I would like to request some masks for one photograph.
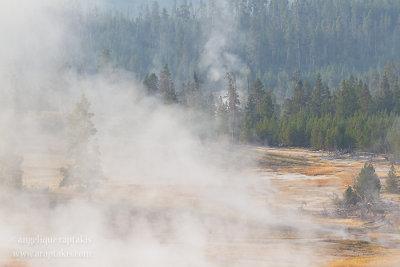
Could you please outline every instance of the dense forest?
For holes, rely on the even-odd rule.
[[[294,90],[292,97],[286,99],[282,105],[277,102],[274,94],[270,89],[266,89],[258,77],[249,88],[246,103],[241,103],[236,79],[233,73],[226,73],[226,89],[227,94],[216,99],[213,94],[206,94],[202,88],[205,81],[195,72],[191,83],[183,86],[180,90],[176,91],[167,64],[159,74],[153,73],[145,77],[144,85],[150,95],[158,95],[166,104],[177,103],[184,106],[190,110],[196,110],[208,115],[208,119],[214,121],[214,129],[217,136],[228,136],[234,141],[257,144],[266,144],[276,146],[286,146],[309,147],[316,149],[351,151],[355,150],[364,151],[391,153],[395,155],[400,155],[400,86],[398,81],[400,62],[394,64],[389,62],[385,67],[383,75],[376,77],[378,85],[376,91],[372,92],[366,82],[353,76],[343,80],[338,88],[333,91],[322,82],[321,75],[317,74],[315,81],[302,80],[297,76],[293,76]]]
[[[105,12],[96,9],[85,13],[75,13],[76,18],[71,26],[78,31],[83,53],[71,53],[64,65],[78,67],[82,72],[97,73],[106,65],[131,71],[141,81],[149,94],[159,96],[165,103],[182,105],[190,110],[202,113],[213,126],[213,134],[217,136],[228,136],[234,141],[281,146],[296,146],[320,149],[353,151],[358,150],[377,152],[398,152],[400,144],[398,135],[400,107],[400,90],[398,80],[400,72],[400,2],[393,0],[294,0],[235,0],[198,2],[194,4],[184,0],[168,9],[155,1],[138,9],[135,16],[122,11]]]
[[[387,61],[400,57],[400,2],[393,0],[298,0],[294,1],[280,0],[234,0],[218,1],[212,0],[195,4],[182,0],[168,9],[155,2],[144,5],[132,17],[124,12],[94,11],[77,16],[73,29],[79,29],[83,53],[71,58],[72,63],[87,71],[95,71],[104,53],[108,54],[114,66],[121,67],[133,72],[142,80],[148,72],[161,69],[167,63],[177,85],[189,81],[194,71],[204,76],[212,76],[211,72],[213,68],[222,67],[253,80],[258,77],[266,87],[273,90],[279,102],[293,94],[293,86],[289,81],[292,73],[300,69],[305,80],[314,80],[318,72],[330,88],[335,88],[351,73],[370,82],[378,73],[382,74],[383,68]]]

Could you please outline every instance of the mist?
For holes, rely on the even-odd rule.
[[[79,55],[79,35],[70,27],[75,7],[66,1],[27,0],[15,1],[9,0],[0,2],[1,38],[0,46],[1,155],[16,154],[22,157],[22,190],[1,189],[0,217],[0,263],[7,266],[133,266],[309,266],[318,262],[301,241],[276,243],[262,238],[286,227],[300,236],[306,231],[315,235],[329,230],[315,226],[292,210],[271,208],[277,203],[267,176],[261,174],[256,165],[259,155],[246,147],[202,138],[200,128],[208,126],[206,121],[193,121],[182,106],[164,104],[155,97],[146,95],[141,85],[135,78],[135,74],[118,68],[106,67],[97,73],[82,73],[66,64],[69,50]],[[92,194],[72,188],[59,186],[62,179],[60,169],[66,165],[67,149],[66,117],[83,95],[87,96],[97,132],[93,140],[100,153],[100,168],[106,179]],[[235,66],[246,75],[246,68],[235,55],[224,52],[224,45],[230,37],[222,34],[222,26],[217,26],[206,45],[202,65],[212,79],[218,82],[228,70],[227,65]],[[244,242],[249,239],[262,244],[260,255],[251,258],[241,257],[239,251]]]

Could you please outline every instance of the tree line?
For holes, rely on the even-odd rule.
[[[279,146],[290,146],[337,151],[351,151],[355,150],[385,153],[399,154],[400,146],[400,86],[398,80],[398,70],[395,64],[388,62],[382,76],[377,76],[378,89],[372,91],[365,81],[352,76],[342,81],[339,87],[332,90],[323,81],[319,73],[314,81],[302,80],[299,72],[291,78],[294,86],[293,95],[279,104],[273,91],[266,88],[258,77],[248,88],[238,88],[235,75],[231,73],[226,73],[226,87],[223,94],[218,96],[205,87],[206,82],[195,71],[191,82],[183,83],[179,89],[175,88],[170,71],[167,64],[159,74],[153,73],[146,75],[143,84],[149,94],[161,97],[166,104],[176,103],[182,105],[190,110],[197,110],[207,114],[207,119],[213,122],[215,136],[228,136],[235,142]],[[239,92],[244,92],[241,97]]]
[[[81,40],[81,49],[84,53],[74,54],[66,59],[68,64],[72,64],[85,71],[96,71],[96,67],[101,63],[103,51],[108,51],[112,65],[134,72],[141,81],[146,74],[167,64],[177,84],[187,81],[195,71],[205,76],[207,69],[202,69],[199,65],[213,30],[222,24],[229,29],[229,40],[224,46],[224,52],[237,56],[250,70],[249,79],[254,81],[257,76],[265,86],[274,90],[276,96],[279,102],[291,96],[293,88],[288,80],[295,69],[301,69],[305,80],[313,80],[319,72],[322,78],[331,88],[339,86],[341,80],[347,77],[348,73],[364,77],[371,82],[377,74],[382,72],[383,66],[387,61],[400,56],[400,2],[395,0],[293,0],[227,0],[226,10],[228,18],[222,17],[215,0],[204,1],[196,6],[185,0],[169,9],[163,8],[155,1],[142,7],[134,17],[120,12],[101,12],[95,11],[83,14],[74,14],[73,28]]]

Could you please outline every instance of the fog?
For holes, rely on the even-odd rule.
[[[264,244],[263,256],[255,260],[240,257],[239,247],[248,240],[258,240],[284,226],[295,232],[325,232],[291,211],[271,209],[269,203],[278,203],[272,197],[273,188],[269,185],[268,178],[255,171],[257,155],[246,148],[223,142],[210,141],[201,137],[199,130],[205,122],[193,121],[182,107],[162,104],[157,98],[146,96],[133,73],[107,67],[95,74],[83,74],[65,64],[68,50],[79,54],[79,38],[69,26],[70,14],[74,8],[67,1],[41,0],[8,0],[0,2],[0,33],[1,155],[17,154],[23,157],[23,189],[19,191],[3,188],[1,192],[0,215],[0,261],[2,265],[17,263],[23,266],[265,266],[307,266],[316,263],[312,253],[299,242],[256,241]],[[58,187],[61,180],[60,168],[66,165],[67,141],[65,129],[66,117],[81,98],[83,93],[91,104],[90,109],[97,132],[93,139],[100,152],[100,168],[107,180],[91,194],[67,187]],[[219,26],[207,45],[207,52],[203,61],[211,76],[218,80],[226,70],[227,61],[236,62],[235,56],[223,53],[224,36],[220,36],[221,30]],[[210,58],[217,60],[208,64]]]

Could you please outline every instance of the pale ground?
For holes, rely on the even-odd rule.
[[[246,214],[231,207],[220,203],[216,204],[205,195],[195,193],[189,188],[171,185],[155,187],[131,184],[117,183],[108,184],[93,197],[93,201],[108,204],[114,201],[117,205],[126,204],[139,213],[145,211],[151,214],[151,221],[157,227],[163,224],[171,212],[175,214],[190,214],[205,224],[206,238],[203,254],[205,258],[216,266],[399,266],[400,260],[400,215],[398,211],[363,220],[356,218],[338,218],[333,216],[334,208],[332,201],[334,194],[341,195],[346,186],[353,183],[355,177],[365,162],[372,161],[383,184],[390,164],[382,157],[373,157],[367,156],[355,158],[348,157],[332,158],[328,153],[297,149],[282,149],[259,147],[250,149],[261,158],[259,167],[250,172],[258,174],[258,181],[248,190],[251,201],[257,202],[271,214],[271,219],[267,222],[261,217]],[[58,189],[59,175],[59,167],[64,160],[60,154],[33,150],[24,155],[24,183],[29,189],[46,190],[41,194],[50,194],[57,199],[85,198],[78,193]],[[395,195],[382,194],[383,200],[391,203],[395,207],[400,207],[400,198]],[[16,261],[4,263],[4,266],[29,266],[29,262]],[[168,233],[155,229],[160,239],[168,243]],[[108,195],[117,193],[118,199],[110,199]],[[185,244],[168,244],[179,248]],[[213,187],[215,191],[225,189]],[[46,188],[43,184],[51,185]],[[209,187],[201,190],[208,191]]]

